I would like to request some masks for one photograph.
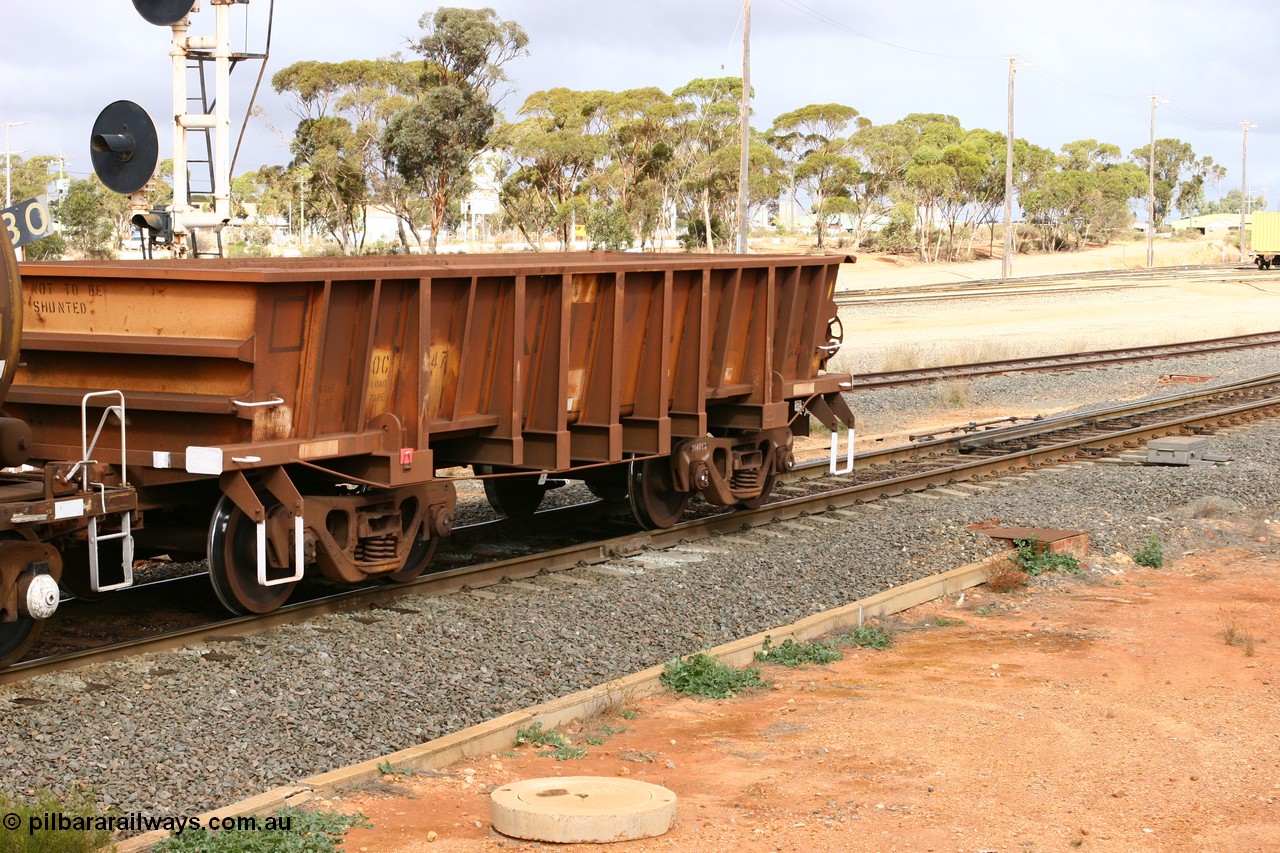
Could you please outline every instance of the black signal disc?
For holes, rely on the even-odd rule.
[[[143,108],[134,102],[122,100],[108,105],[99,115],[94,124],[91,139],[91,158],[96,174],[109,189],[122,194],[131,194],[143,188],[155,173],[159,151],[157,131],[150,117]]]
[[[195,0],[133,0],[133,4],[141,16],[151,24],[159,26],[170,26],[186,17],[195,4]]]

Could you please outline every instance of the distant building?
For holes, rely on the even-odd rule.
[[[1172,231],[1179,231],[1194,230],[1208,237],[1225,237],[1238,231],[1240,222],[1240,213],[1221,213],[1196,216],[1178,220],[1172,223]],[[1246,213],[1245,217],[1246,227],[1251,223],[1251,215]]]

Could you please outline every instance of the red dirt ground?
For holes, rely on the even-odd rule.
[[[351,832],[345,851],[519,851],[558,848],[494,836],[488,826],[488,792],[513,780],[556,775],[626,776],[668,786],[680,796],[675,827],[661,838],[606,845],[575,845],[573,850],[650,851],[1048,851],[1280,851],[1280,551],[1273,543],[1280,530],[1261,525],[1204,539],[1214,550],[1194,553],[1160,570],[1100,560],[1086,577],[1044,579],[1023,590],[998,595],[981,588],[902,614],[894,624],[897,641],[890,651],[849,650],[839,663],[796,670],[770,665],[762,670],[773,685],[721,702],[662,696],[632,704],[624,716],[598,720],[570,734],[578,745],[607,726],[622,728],[579,760],[556,761],[527,746],[450,768],[433,777],[387,778],[382,785],[323,804],[368,815],[375,828]]]

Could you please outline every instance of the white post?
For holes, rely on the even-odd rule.
[[[1004,249],[1002,257],[1002,278],[1009,278],[1012,273],[1012,258],[1016,248],[1016,244],[1012,220],[1014,137],[1014,85],[1017,59],[1013,55],[1009,59],[1008,79],[1007,118],[1008,128],[1006,150],[1004,216]]]
[[[176,233],[185,231],[178,214],[190,210],[187,167],[186,130],[180,118],[187,112],[187,84],[186,79],[187,47],[186,43],[190,20],[185,18],[172,25],[172,44],[170,53],[172,65],[173,155],[173,226]]]
[[[11,145],[11,133],[12,127],[25,125],[26,121],[20,121],[16,122],[4,122],[6,133],[5,160],[5,182],[6,186],[5,199],[5,206],[6,208],[12,205],[11,179],[11,154],[20,152],[13,152]]]
[[[736,253],[744,255],[747,251],[747,241],[749,228],[748,217],[750,118],[750,40],[751,0],[744,0],[743,22],[743,55],[742,92],[740,114],[741,129],[739,174],[737,206],[738,227]]]
[[[1247,165],[1247,138],[1249,129],[1256,126],[1247,121],[1240,122],[1243,131],[1242,150],[1241,200],[1239,230],[1238,238],[1241,264],[1246,261],[1246,233],[1247,226],[1246,219],[1247,185],[1246,173]]]
[[[214,209],[220,221],[230,220],[230,149],[231,143],[230,86],[231,60],[230,5],[222,4],[216,6],[215,89],[216,104]]]
[[[1154,219],[1155,209],[1154,182],[1155,130],[1157,104],[1159,100],[1159,95],[1151,94],[1149,166],[1149,179],[1148,206],[1149,218],[1147,240],[1147,268],[1154,267],[1154,240],[1156,224]]]

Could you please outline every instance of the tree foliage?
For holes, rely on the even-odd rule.
[[[363,242],[368,205],[383,203],[403,219],[411,214],[380,139],[387,125],[399,111],[407,107],[418,88],[418,70],[398,58],[375,60],[356,60],[333,63],[305,61],[288,66],[272,76],[274,90],[292,96],[294,110],[300,117],[290,148],[294,156],[286,175],[271,175],[274,184],[302,184],[298,203],[305,203],[307,220],[332,236],[346,254],[358,252]]]
[[[593,246],[612,248],[652,245],[682,229],[685,245],[722,251],[735,226],[740,159],[742,79],[733,76],[698,78],[669,92],[651,86],[616,92],[553,87],[529,95],[509,124],[498,115],[508,63],[528,52],[528,37],[516,22],[500,20],[494,10],[444,7],[420,16],[421,35],[410,45],[416,57],[296,63],[273,75],[275,91],[289,95],[297,120],[288,167],[267,166],[236,179],[237,212],[279,217],[305,204],[305,217],[350,253],[362,250],[370,208],[382,207],[397,216],[400,250],[436,250],[441,231],[465,213],[465,200],[481,159],[496,172],[503,225],[518,232],[531,248],[573,248],[584,234]],[[765,131],[749,128],[748,215],[767,209],[785,226],[798,209],[813,223],[815,244],[823,246],[833,223],[849,230],[855,250],[874,234],[878,246],[914,251],[926,262],[970,257],[979,235],[988,235],[993,252],[997,220],[1004,205],[1007,138],[997,131],[964,127],[954,115],[917,112],[878,126],[844,103],[804,105],[777,116]],[[1024,139],[1014,139],[1013,180],[1022,236],[1059,249],[1108,240],[1132,224],[1134,210],[1143,207],[1148,148],[1136,148],[1127,160],[1113,143],[1089,139],[1069,143],[1056,153]],[[1226,171],[1178,139],[1161,139],[1155,145],[1156,220],[1161,222],[1176,206],[1183,214],[1240,209],[1238,191],[1217,202],[1205,201],[1206,188],[1220,183]],[[22,187],[47,181],[48,163],[33,157]]]
[[[57,215],[61,221],[67,251],[75,256],[90,259],[105,259],[111,257],[128,211],[128,198],[107,190],[97,178],[72,180],[67,195],[58,206]]]
[[[398,173],[410,184],[425,194],[430,204],[430,251],[435,252],[447,210],[470,188],[470,168],[477,155],[488,142],[497,114],[492,98],[493,88],[506,78],[501,66],[527,51],[528,37],[516,23],[498,20],[494,9],[440,8],[432,15],[425,15],[418,21],[425,34],[413,47],[423,58],[420,81],[423,89],[411,106],[391,119],[381,139]]]
[[[1167,138],[1154,141],[1154,159],[1151,145],[1135,149],[1131,153],[1132,161],[1146,174],[1154,161],[1154,193],[1155,223],[1163,223],[1175,206],[1188,215],[1194,214],[1203,203],[1203,191],[1206,183],[1217,184],[1225,175],[1225,169],[1217,166],[1210,157],[1197,158],[1190,144],[1180,140]]]

